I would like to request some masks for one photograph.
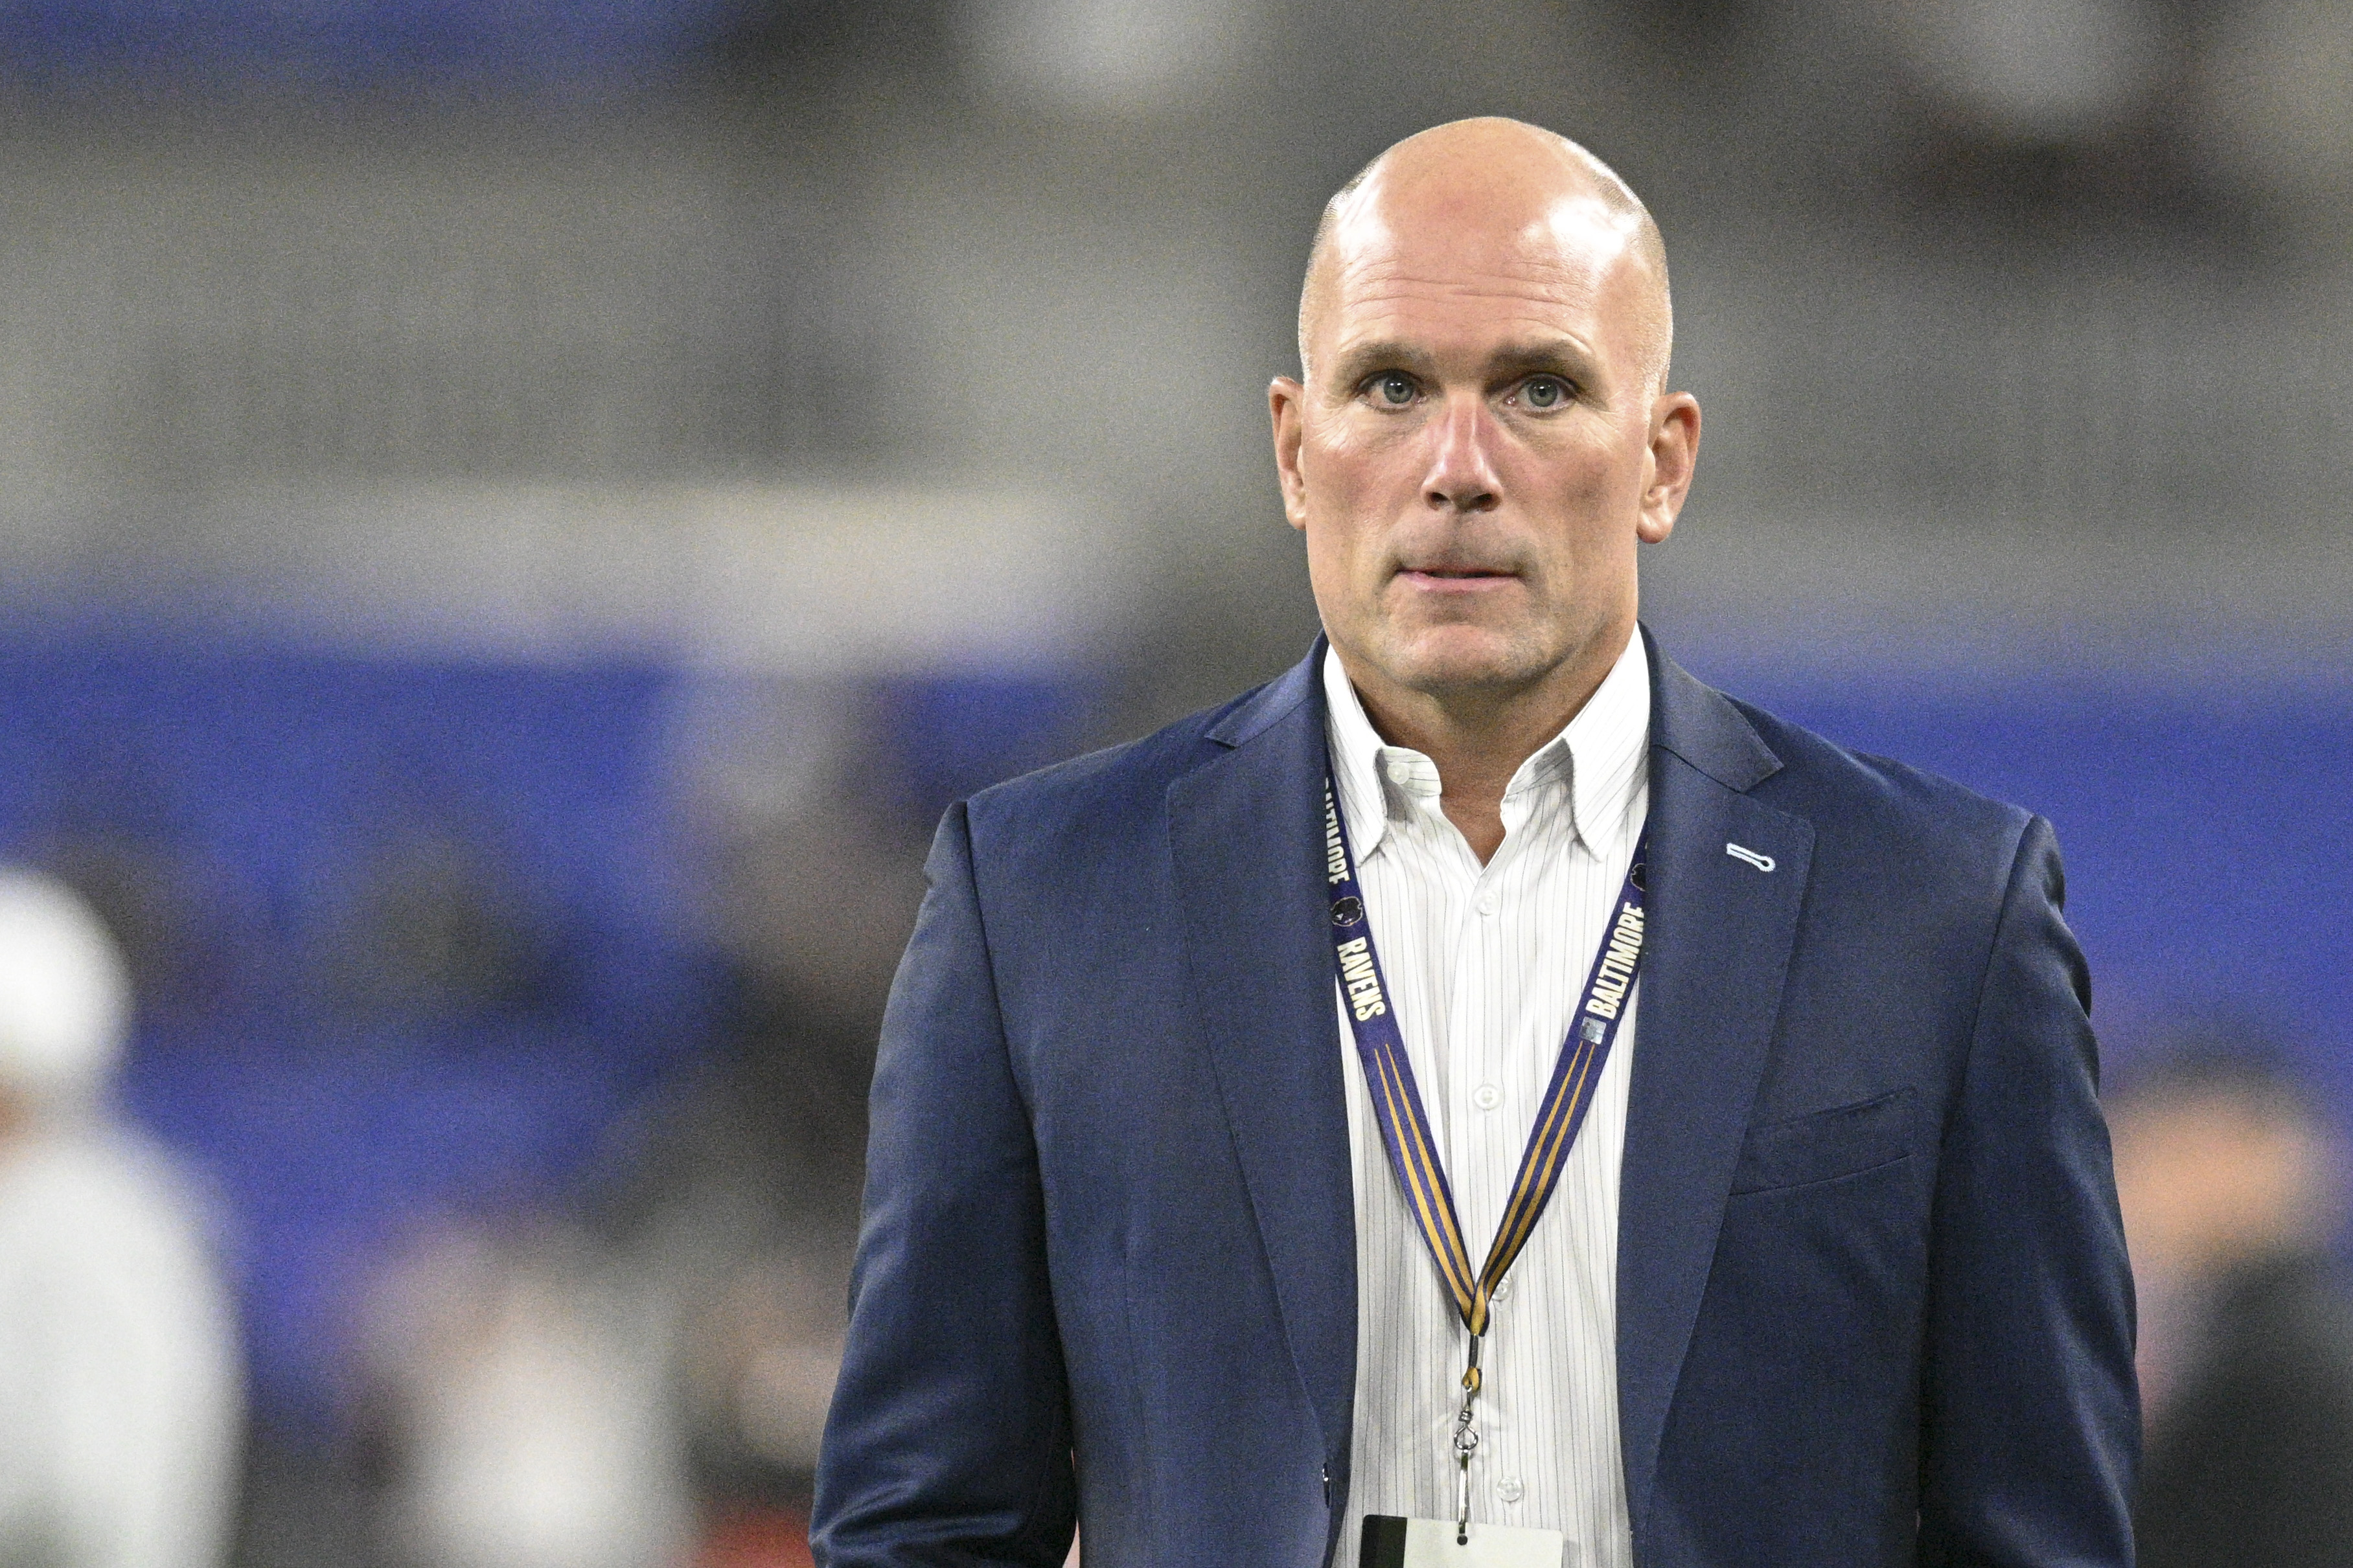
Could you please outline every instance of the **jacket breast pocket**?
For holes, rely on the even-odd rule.
[[[1751,1128],[1745,1141],[1730,1190],[1736,1194],[1791,1187],[1856,1174],[1905,1158],[1912,1150],[1915,1093],[1907,1086],[1866,1100]]]

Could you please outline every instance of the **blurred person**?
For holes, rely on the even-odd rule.
[[[78,895],[47,876],[0,871],[0,1562],[51,1568],[201,1568],[222,1558],[242,1405],[233,1319],[203,1234],[202,1206],[165,1157],[122,1125],[110,1110],[107,1089],[127,1032],[132,998],[121,957],[105,929]]]
[[[721,687],[702,725],[691,802],[705,854],[714,933],[725,956],[721,1042],[662,1109],[631,1177],[627,1202],[681,1295],[681,1369],[688,1482],[701,1515],[698,1568],[806,1568],[817,1444],[840,1357],[840,1309],[856,1229],[872,1048],[892,970],[923,894],[919,849],[929,826],[875,781],[907,778],[910,759],[885,742],[872,691],[792,683]]]
[[[2277,1055],[2215,1041],[2174,1050],[2145,1071],[2112,1108],[2119,1196],[2143,1308],[2140,1359],[2149,1439],[2136,1518],[2143,1568],[2293,1568],[2353,1563],[2353,1298],[2322,1245],[2342,1215],[2341,1171],[2333,1137],[2301,1084]]]
[[[705,1305],[688,1333],[685,1366],[699,1489],[712,1506],[698,1560],[699,1568],[808,1568],[808,1500],[826,1410],[839,1370],[840,1349],[839,1292],[847,1261],[806,1247],[778,1249],[739,1270]]]
[[[669,1382],[670,1310],[659,1283],[569,1225],[523,1220],[500,1226],[456,1226],[431,1230],[388,1270],[372,1301],[369,1343],[390,1473],[388,1533],[395,1556],[423,1568],[671,1568],[688,1541],[681,1452]]]
[[[1855,755],[1693,680],[1639,626],[1636,547],[1669,537],[1693,477],[1700,408],[1667,385],[1672,320],[1663,245],[1639,198],[1588,152],[1534,126],[1485,119],[1438,127],[1391,147],[1328,205],[1302,289],[1301,372],[1269,393],[1282,500],[1305,548],[1324,638],[1275,682],[1146,739],[981,793],[947,812],[881,1039],[851,1322],[818,1478],[817,1559],[831,1568],[1057,1562],[1082,1519],[1089,1560],[1103,1565],[1460,1563],[1662,1568],[1729,1563],[2126,1567],[2137,1440],[2129,1293],[2079,949],[2061,919],[2061,863],[2047,823],[1896,763]]]

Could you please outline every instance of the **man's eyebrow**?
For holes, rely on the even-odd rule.
[[[1491,355],[1486,368],[1489,374],[1514,376],[1551,371],[1581,382],[1592,376],[1595,362],[1588,348],[1571,337],[1530,340],[1504,345]],[[1354,385],[1377,372],[1396,369],[1426,375],[1433,372],[1434,359],[1427,351],[1397,340],[1367,340],[1343,347],[1335,358],[1335,375],[1343,385]]]
[[[1335,359],[1335,374],[1343,384],[1352,385],[1377,371],[1400,369],[1426,374],[1432,368],[1432,357],[1426,352],[1394,340],[1374,340],[1345,345]]]
[[[1582,379],[1591,374],[1594,358],[1584,346],[1572,339],[1564,337],[1507,344],[1491,357],[1489,369],[1497,374],[1523,374],[1534,372],[1555,372]]]

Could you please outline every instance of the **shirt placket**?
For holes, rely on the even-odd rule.
[[[1525,1109],[1514,1053],[1524,1044],[1514,1037],[1520,985],[1510,963],[1510,933],[1524,888],[1533,795],[1524,788],[1508,795],[1504,804],[1505,836],[1496,852],[1471,882],[1451,953],[1455,998],[1451,1025],[1457,1071],[1458,1144],[1469,1152],[1455,1185],[1474,1262],[1482,1267],[1500,1218],[1525,1132],[1517,1123]],[[1517,1472],[1511,1373],[1494,1362],[1503,1342],[1500,1305],[1486,1347],[1492,1368],[1481,1398],[1481,1446],[1476,1462],[1474,1509],[1483,1518],[1508,1518],[1495,1504],[1505,1498],[1516,1500],[1517,1488],[1506,1484]]]

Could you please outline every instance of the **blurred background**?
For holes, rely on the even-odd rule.
[[[21,0],[0,9],[0,855],[23,867],[25,1017],[1,1013],[0,1312],[0,1394],[90,1449],[89,1409],[148,1410],[170,1495],[0,1443],[0,1559],[11,1563],[591,1568],[795,1564],[852,1232],[871,1039],[939,810],[971,789],[1214,702],[1294,661],[1315,631],[1301,557],[1272,487],[1262,388],[1290,368],[1297,277],[1323,197],[1396,136],[1467,112],[1519,114],[1585,141],[1643,192],[1669,237],[1680,327],[1675,376],[1707,409],[1702,477],[1675,540],[1646,556],[1646,615],[1687,668],[1846,742],[1937,769],[2055,820],[2112,1062],[2149,1064],[2143,1108],[2220,1107],[2295,1166],[2264,1237],[2319,1257],[2338,1234],[2353,939],[2353,5],[2306,0]],[[2196,1346],[2215,1292],[2166,1283],[2168,1346]],[[76,1342],[143,1345],[152,1375],[114,1356],[85,1388],[61,1373]],[[2181,1279],[2246,1249],[2181,1247]],[[2136,1165],[2145,1194],[2202,1180]]]

